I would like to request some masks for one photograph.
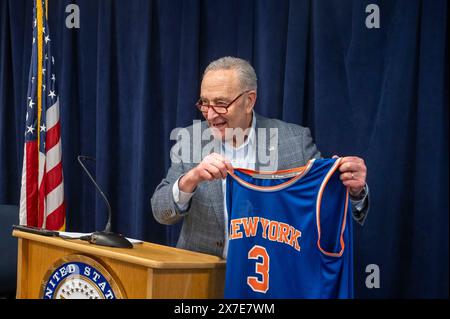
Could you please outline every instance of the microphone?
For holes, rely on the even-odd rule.
[[[112,247],[125,248],[133,248],[131,242],[122,235],[111,232],[111,224],[112,212],[111,207],[105,195],[87,169],[82,162],[82,160],[87,160],[96,161],[94,157],[80,155],[77,157],[79,163],[102,196],[107,206],[108,210],[108,220],[106,225],[104,231],[99,231],[95,232],[90,235],[86,236],[82,236],[80,239],[88,241],[93,244]]]

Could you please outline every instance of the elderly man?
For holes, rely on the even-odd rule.
[[[172,149],[171,154],[172,164],[168,171],[167,175],[157,187],[151,200],[154,218],[159,222],[168,225],[184,220],[177,247],[215,255],[226,258],[228,237],[227,232],[227,214],[224,199],[226,174],[235,167],[257,170],[280,170],[303,166],[311,159],[322,157],[313,142],[309,129],[301,126],[263,117],[253,111],[257,96],[257,79],[253,67],[247,62],[238,58],[224,57],[212,62],[205,70],[201,84],[200,100],[196,104],[206,120],[200,123],[200,134],[195,134],[195,125],[185,128],[191,138],[182,140],[177,150],[188,151],[190,155],[183,154]],[[343,158],[339,167],[340,178],[349,191],[354,219],[362,225],[367,215],[369,205],[368,188],[366,184],[366,167],[362,158],[349,156]],[[206,130],[212,131],[212,139],[215,146],[208,155],[201,151],[211,142],[206,140],[198,141],[194,136],[203,136]],[[200,154],[204,155],[199,163],[191,159]],[[231,128],[238,134],[228,134]],[[269,161],[265,155],[271,154]]]

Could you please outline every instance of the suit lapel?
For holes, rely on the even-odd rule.
[[[214,207],[214,213],[219,226],[219,229],[223,230],[224,228],[224,196],[222,186],[222,182],[223,181],[215,179],[217,180],[212,181],[210,187],[210,198],[212,199],[212,203]]]
[[[255,170],[260,171],[260,170],[273,171],[277,170],[279,166],[279,158],[278,153],[280,140],[278,134],[277,128],[271,125],[268,119],[259,115],[255,111],[256,121],[255,131],[256,153],[256,161]],[[270,155],[271,161],[270,166],[268,162]],[[263,139],[262,141],[259,139]]]
[[[224,230],[224,209],[223,198],[224,196],[222,186],[222,182],[219,178],[219,180],[214,180],[208,183],[210,184],[208,188],[209,194],[208,198],[210,198],[213,206],[213,211],[220,229]],[[206,148],[208,148],[207,154],[202,152],[202,159],[211,153],[216,152],[220,154],[221,150],[221,143],[217,140],[212,137],[208,140],[201,140],[202,151]],[[206,121],[202,121],[202,135],[208,127]]]

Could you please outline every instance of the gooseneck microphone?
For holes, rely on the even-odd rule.
[[[88,156],[79,155],[77,158],[79,163],[90,179],[102,196],[107,206],[108,210],[108,220],[104,231],[99,231],[95,232],[90,235],[81,237],[80,239],[86,240],[93,244],[112,247],[125,248],[133,248],[131,242],[122,235],[111,232],[111,226],[112,212],[111,207],[105,195],[96,182],[85,166],[82,161],[88,160],[96,162],[95,158]]]

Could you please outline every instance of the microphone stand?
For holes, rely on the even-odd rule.
[[[84,236],[80,239],[87,240],[93,244],[112,247],[125,248],[133,248],[133,246],[129,240],[122,235],[111,232],[111,222],[112,214],[110,205],[105,195],[87,169],[82,163],[81,159],[86,160],[96,161],[96,159],[88,156],[83,156],[81,155],[77,157],[80,164],[88,176],[102,196],[107,206],[108,210],[108,220],[105,229],[102,231],[97,231],[88,236]]]

